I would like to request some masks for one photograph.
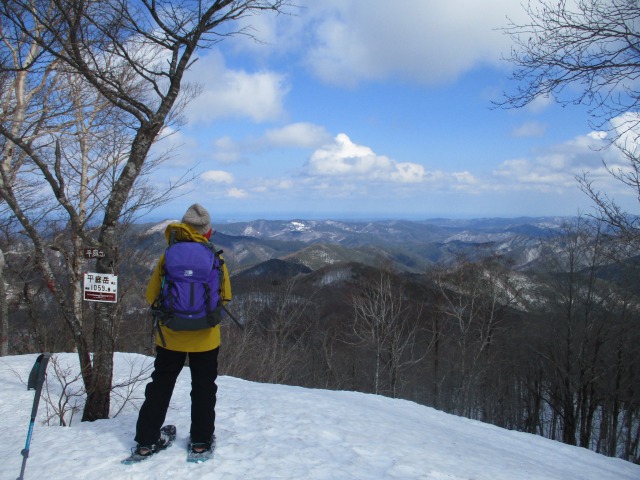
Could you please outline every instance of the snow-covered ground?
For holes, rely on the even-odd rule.
[[[132,398],[115,418],[82,424],[77,416],[70,427],[42,425],[50,406],[45,399],[41,401],[25,473],[27,479],[225,479],[302,479],[306,480],[363,479],[488,480],[640,480],[640,466],[532,435],[512,431],[443,413],[411,402],[352,392],[337,392],[249,382],[230,377],[220,377],[216,429],[218,444],[213,462],[191,464],[185,462],[189,423],[189,371],[185,368],[178,381],[167,420],[178,427],[177,441],[169,449],[138,465],[125,466],[120,463],[133,445],[134,428],[144,388],[144,382],[129,396],[123,388],[119,393]],[[0,357],[0,431],[3,439],[0,443],[0,479],[16,479],[19,475],[34,395],[25,385],[36,355]],[[152,358],[131,354],[116,354],[115,382],[151,363]],[[59,354],[56,363],[77,370],[75,354]],[[51,390],[61,389],[49,364],[48,379]],[[112,409],[118,409],[122,401],[116,398]]]

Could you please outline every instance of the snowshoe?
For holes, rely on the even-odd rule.
[[[200,463],[209,460],[213,459],[216,442],[215,436],[213,436],[210,442],[198,443],[193,442],[189,444],[187,459],[188,462],[195,463]]]
[[[166,425],[161,428],[160,437],[155,444],[147,445],[143,445],[139,444],[133,448],[130,456],[120,462],[127,465],[137,463],[138,463],[169,447],[176,438],[176,427],[173,425]]]

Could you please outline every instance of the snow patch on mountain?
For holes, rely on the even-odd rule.
[[[150,227],[147,231],[147,235],[152,235],[158,233],[164,233],[164,232],[169,224],[174,223],[180,222],[180,220],[176,220],[175,219],[171,220],[166,220],[160,223],[154,225]]]

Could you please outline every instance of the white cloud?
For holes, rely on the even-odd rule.
[[[452,174],[452,176],[458,184],[465,185],[477,185],[479,182],[478,178],[471,173],[467,171],[461,172],[456,172]]]
[[[305,189],[304,181],[295,182],[290,178],[273,178],[257,177],[250,181],[251,185],[247,188],[252,194],[260,196],[285,192],[299,192]]]
[[[233,187],[235,188],[230,188],[227,192],[227,196],[234,198],[244,198],[248,197],[248,193],[243,189],[237,188]]]
[[[189,82],[197,83],[202,90],[199,96],[188,104],[186,114],[191,123],[209,123],[220,118],[239,117],[247,117],[256,122],[261,122],[280,118],[283,114],[282,101],[290,89],[284,76],[278,73],[267,71],[252,73],[242,70],[234,70],[227,67],[220,53],[211,49],[206,56],[200,58],[188,72],[186,77]]]
[[[517,137],[542,137],[546,133],[547,127],[545,124],[535,121],[531,121],[523,124],[513,129],[512,136]]]
[[[307,35],[311,37],[308,58],[309,67],[319,76],[329,83],[353,85],[362,80],[381,79],[396,75],[426,84],[438,84],[451,80],[481,63],[498,64],[501,57],[509,51],[510,38],[497,29],[507,24],[506,16],[516,19],[525,16],[521,4],[512,0],[461,0],[449,2],[403,2],[396,5],[383,0],[323,0],[309,5],[301,12],[300,21],[307,22]]]
[[[294,183],[291,179],[280,179],[277,183],[275,187],[276,188],[280,190],[289,190],[293,188],[295,184]]]
[[[423,181],[425,173],[423,166],[415,163],[398,163],[385,156],[376,155],[369,147],[354,144],[346,134],[342,133],[335,137],[334,142],[326,145],[313,152],[306,165],[307,173],[313,176],[326,176],[333,177],[337,176],[354,177],[369,180],[405,183],[414,183]]]
[[[548,95],[540,95],[535,98],[529,103],[526,105],[525,109],[531,113],[538,114],[546,110],[551,106],[556,104],[555,100],[552,96]]]
[[[226,136],[216,139],[213,143],[213,150],[211,154],[212,159],[225,164],[236,163],[242,161],[244,158],[244,154],[241,146],[230,137]]]
[[[391,173],[391,179],[396,182],[403,183],[418,183],[423,181],[425,172],[424,171],[424,166],[413,163],[397,163],[395,166],[397,170]]]
[[[233,175],[227,172],[219,170],[210,170],[201,174],[201,178],[206,181],[216,183],[225,183],[230,184],[234,182],[234,178]]]
[[[281,128],[268,130],[264,135],[265,144],[276,147],[296,147],[311,148],[316,147],[329,140],[329,135],[325,128],[314,124],[304,122],[300,122],[287,125]]]
[[[613,118],[610,122],[614,130],[616,137],[615,144],[620,148],[632,154],[637,154],[638,150],[640,147],[640,113],[634,112],[627,112],[626,114]]]
[[[280,128],[270,129],[258,137],[248,137],[236,140],[228,136],[224,136],[213,140],[212,149],[209,155],[213,160],[227,164],[241,162],[247,159],[248,154],[267,151],[276,148],[315,148],[330,140],[330,136],[324,127],[310,123],[302,122],[286,125]]]
[[[526,189],[544,191],[564,191],[568,189],[574,189],[578,186],[576,178],[588,173],[590,177],[602,181],[609,181],[609,175],[603,165],[603,159],[616,162],[620,159],[620,153],[606,147],[606,140],[600,132],[592,132],[585,135],[578,136],[561,144],[552,146],[530,158],[521,158],[504,161],[493,173],[494,179],[498,181],[502,189]]]
[[[157,158],[164,158],[168,159],[163,163],[163,167],[183,168],[181,169],[190,168],[194,163],[194,157],[187,155],[182,155],[181,152],[197,149],[197,141],[192,137],[187,136],[181,130],[176,130],[169,126],[165,126],[158,137],[158,140],[151,146],[151,156]]]
[[[588,134],[587,133],[588,137],[592,138],[596,140],[602,140],[606,138],[607,136],[607,132],[601,131],[593,131]]]

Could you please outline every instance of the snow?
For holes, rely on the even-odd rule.
[[[69,427],[42,425],[51,407],[42,397],[24,478],[117,480],[166,478],[187,479],[303,479],[308,480],[359,479],[492,480],[640,480],[640,466],[619,459],[609,458],[588,450],[446,414],[412,402],[353,392],[318,390],[250,382],[227,376],[219,377],[216,431],[218,444],[213,461],[198,465],[185,462],[189,423],[189,371],[185,367],[178,381],[166,422],[177,425],[178,435],[173,446],[139,465],[126,466],[119,463],[134,445],[133,438],[138,409],[144,389],[144,382],[140,382],[132,393],[133,397],[114,418],[88,423],[75,418]],[[15,479],[19,476],[34,394],[24,386],[37,355],[0,357],[0,430],[3,434],[0,450],[0,479]],[[153,359],[141,355],[118,353],[115,359],[114,381],[118,382],[151,363]],[[77,370],[75,354],[59,354],[55,363]],[[50,362],[47,381],[51,390],[60,389]],[[121,397],[114,396],[114,411],[122,407]],[[127,389],[120,389],[117,393],[127,396]]]
[[[147,235],[151,235],[157,233],[164,233],[164,230],[165,232],[167,226],[173,223],[177,223],[181,221],[179,220],[174,219],[172,220],[167,220],[157,224],[151,227],[147,230]]]
[[[243,235],[248,236],[253,236],[258,237],[260,236],[260,232],[255,229],[251,226],[250,225],[246,227],[243,232]]]
[[[309,230],[309,227],[303,223],[295,221],[291,221],[290,224],[292,226],[292,230],[297,231],[303,232],[304,231]]]

